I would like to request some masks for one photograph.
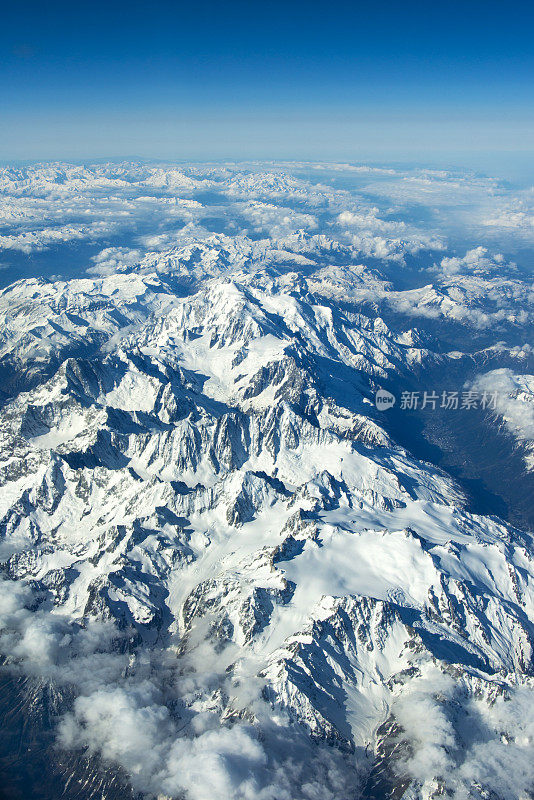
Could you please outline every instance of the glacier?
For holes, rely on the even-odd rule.
[[[97,251],[79,273],[21,277],[0,291],[0,567],[0,645],[3,685],[0,763],[7,797],[182,800],[426,800],[443,796],[468,800],[524,800],[534,796],[534,627],[532,283],[522,264],[496,251],[490,222],[508,215],[500,243],[506,250],[510,226],[524,224],[527,198],[510,198],[490,179],[436,172],[356,171],[358,190],[336,189],[335,174],[355,174],[347,164],[313,181],[302,165],[121,165],[52,165],[0,170],[2,209],[1,257],[44,252],[56,242],[96,241]],[[499,403],[492,409],[443,414],[376,409],[375,392],[432,389],[499,389]],[[483,239],[457,251],[450,244],[454,213],[439,231],[401,219],[400,204],[405,194],[449,208],[475,195]],[[110,237],[131,214],[147,226],[119,244]],[[360,189],[375,175],[373,203]],[[529,222],[515,235],[529,244]]]

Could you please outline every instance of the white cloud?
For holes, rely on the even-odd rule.
[[[477,376],[472,385],[474,389],[480,392],[485,392],[494,400],[495,412],[503,421],[506,428],[517,441],[526,445],[525,459],[529,468],[534,468],[534,375],[522,375],[514,374],[511,369],[498,369]]]
[[[441,260],[440,265],[440,271],[445,275],[452,275],[470,273],[481,275],[486,275],[494,273],[498,273],[503,274],[506,265],[508,271],[517,269],[515,264],[507,265],[504,258],[501,254],[490,255],[485,247],[480,246],[467,251],[463,258],[455,257],[446,257]]]
[[[139,263],[143,256],[142,250],[123,247],[111,247],[104,249],[90,259],[95,263],[94,267],[88,268],[87,272],[90,274],[100,275],[104,276],[113,274],[117,271],[122,271]]]
[[[402,221],[386,220],[379,216],[379,209],[374,206],[361,206],[351,210],[344,210],[336,217],[336,223],[346,235],[347,240],[362,254],[374,258],[402,262],[407,254],[415,254],[425,250],[435,251],[446,249],[443,239],[433,234],[428,234]]]
[[[21,583],[0,579],[0,654],[8,659],[11,669],[53,685],[60,694],[63,686],[77,695],[72,708],[61,715],[57,729],[59,746],[99,757],[126,770],[135,790],[153,795],[178,796],[184,793],[192,800],[339,800],[340,793],[357,790],[361,767],[356,758],[313,744],[305,732],[290,726],[287,718],[273,712],[260,695],[262,683],[253,677],[238,686],[231,681],[225,669],[228,660],[207,641],[202,623],[194,630],[190,649],[179,659],[174,651],[137,649],[132,655],[118,645],[132,634],[129,630],[120,631],[110,622],[90,621],[86,629],[59,613],[36,609],[32,591]],[[216,703],[212,711],[197,708],[201,696],[216,698],[221,691],[254,709],[257,724],[235,718],[231,723],[221,720]],[[152,658],[158,669],[151,667]]]
[[[493,796],[505,798],[528,798],[534,782],[534,691],[529,685],[500,691],[496,684],[493,698],[477,686],[477,682],[445,675],[435,666],[425,674],[411,682],[408,691],[400,696],[393,708],[395,716],[411,746],[411,753],[399,761],[397,768],[399,774],[410,775],[420,789],[413,797],[425,797],[434,792],[444,793],[455,800]],[[429,775],[439,776],[439,781],[429,780]]]
[[[251,201],[248,203],[236,205],[236,211],[244,217],[251,224],[253,231],[264,233],[275,239],[285,237],[302,229],[311,230],[317,228],[317,218],[311,214],[298,212],[291,209],[256,201]]]

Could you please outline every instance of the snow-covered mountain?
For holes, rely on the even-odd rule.
[[[50,786],[61,786],[66,797],[216,800],[322,800],[463,798],[501,800],[534,797],[534,553],[531,535],[496,516],[485,516],[448,473],[398,441],[385,413],[374,408],[375,391],[432,374],[474,369],[479,390],[494,388],[496,374],[512,399],[488,411],[513,432],[522,421],[521,446],[528,451],[532,379],[526,372],[531,288],[520,276],[498,279],[485,251],[428,265],[435,282],[417,287],[396,287],[386,257],[382,271],[349,241],[302,230],[279,237],[206,232],[187,222],[175,239],[134,255],[115,248],[104,250],[86,276],[63,280],[27,279],[11,284],[0,293],[2,402],[0,413],[1,648],[7,672],[6,720],[29,727]],[[116,191],[136,180],[147,190],[191,193],[224,187],[229,197],[301,201],[309,191],[311,207],[340,200],[333,190],[312,192],[303,180],[273,173],[229,170],[229,175],[123,166],[110,172],[49,168],[23,175],[4,170],[2,186],[14,196],[45,195],[51,184]],[[449,350],[435,338],[437,324],[443,324]],[[31,796],[53,797],[33,781]],[[25,770],[33,755],[19,755]]]

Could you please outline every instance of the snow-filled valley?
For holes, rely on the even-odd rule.
[[[534,465],[533,279],[524,254],[532,248],[534,205],[528,192],[514,194],[491,179],[466,174],[323,165],[48,165],[0,170],[0,259],[11,279],[0,292],[0,646],[3,686],[0,766],[7,798],[103,800],[431,800],[523,800],[534,797]],[[83,269],[70,270],[58,243],[94,245]],[[53,271],[30,277],[19,264],[44,252],[57,263]],[[381,412],[374,403],[379,388],[395,394],[395,407]],[[436,215],[436,223],[405,220],[416,205]],[[336,188],[340,175],[354,177],[354,189]],[[457,392],[460,403],[443,408],[442,395]]]

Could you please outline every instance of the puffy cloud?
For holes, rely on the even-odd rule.
[[[144,255],[142,250],[124,247],[110,247],[104,249],[91,259],[96,265],[87,269],[88,274],[103,275],[113,275],[116,271],[122,271],[139,263]]]
[[[73,623],[67,614],[50,612],[46,605],[35,608],[37,599],[28,586],[21,583],[0,579],[0,653],[14,672],[62,687],[83,685],[84,691],[89,692],[120,678],[128,663],[128,657],[124,655],[120,645],[128,636],[109,621],[91,620],[84,626]]]
[[[496,227],[529,233],[534,229],[534,213],[522,210],[504,209],[494,216],[485,219],[482,223],[490,227]]]
[[[124,768],[135,790],[153,796],[186,796],[192,800],[314,800],[337,800],[350,791],[356,792],[364,769],[356,757],[312,743],[303,730],[293,728],[280,712],[275,714],[261,696],[262,681],[242,676],[240,686],[231,681],[225,668],[236,653],[233,649],[226,656],[209,643],[202,621],[191,633],[190,648],[180,657],[172,650],[139,646],[128,653],[132,630],[119,631],[112,622],[92,620],[85,627],[60,612],[52,612],[27,585],[0,578],[0,652],[11,670],[35,679],[38,685],[51,684],[64,701],[57,729],[57,745]],[[234,698],[236,711],[244,703],[255,713],[255,724],[239,717],[225,722],[214,700],[220,692]],[[73,694],[74,702],[69,706],[67,699]]]
[[[485,227],[487,233],[500,235],[506,238],[510,236],[532,242],[534,235],[534,187],[514,194],[504,193],[493,202],[482,206],[479,215],[481,225]]]
[[[405,222],[385,219],[379,215],[379,209],[375,206],[360,205],[352,210],[344,210],[337,216],[336,223],[342,231],[346,232],[346,238],[360,253],[366,256],[387,261],[395,261],[403,263],[407,254],[413,255],[425,250],[433,251],[446,249],[444,242],[440,237],[433,234],[428,234]]]
[[[452,275],[470,273],[481,275],[485,275],[498,272],[502,274],[506,267],[505,257],[500,254],[490,255],[485,247],[479,246],[468,251],[463,258],[455,257],[446,257],[441,260],[440,265],[440,271],[446,275]],[[516,269],[516,265],[512,264],[508,266],[508,271]]]
[[[248,203],[236,206],[236,210],[252,227],[255,232],[267,233],[271,237],[276,239],[287,236],[299,230],[309,230],[317,227],[317,219],[313,214],[301,213],[291,209],[256,201],[252,201]]]
[[[526,798],[530,796],[534,782],[534,689],[528,685],[506,688],[495,685],[492,696],[480,688],[476,680],[449,676],[434,666],[410,684],[393,705],[393,713],[402,730],[400,737],[409,743],[409,752],[397,761],[396,768],[399,775],[409,775],[415,782],[411,788],[412,796],[419,798],[438,792],[457,800],[495,796],[506,798]],[[436,780],[429,779],[429,775],[438,776]]]
[[[398,235],[406,230],[406,224],[402,222],[396,222],[386,221],[378,217],[379,209],[376,207],[370,207],[369,209],[356,211],[342,211],[337,218],[340,225],[358,230],[369,230]]]
[[[495,407],[494,411],[503,421],[508,432],[520,443],[526,446],[525,457],[528,468],[534,468],[534,375],[522,375],[514,374],[510,368],[489,371],[476,377],[472,384],[473,389],[487,393]]]

